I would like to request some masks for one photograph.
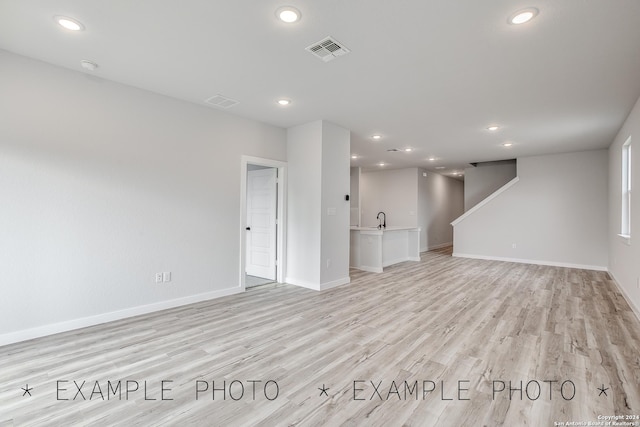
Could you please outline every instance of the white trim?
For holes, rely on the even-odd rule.
[[[430,251],[447,247],[452,246],[453,246],[453,242],[446,242],[448,243],[444,243],[436,245],[430,246],[427,248],[426,249],[422,248],[421,249],[421,253],[424,252]]]
[[[420,257],[412,257],[408,256],[406,257],[398,258],[390,260],[388,260],[385,264],[384,262],[382,268],[391,266],[400,263],[410,261],[421,261]],[[379,271],[377,272],[383,272],[381,271],[383,270]],[[357,268],[359,267],[354,267]]]
[[[287,277],[285,283],[318,291],[322,291],[330,289],[336,287],[348,284],[350,283],[350,277],[343,278],[329,282],[318,284],[292,278]]]
[[[509,262],[527,264],[562,267],[569,268],[589,270],[600,271],[608,271],[608,268],[604,266],[599,266],[578,264],[540,260],[533,260],[513,258],[467,254],[457,253],[455,252],[451,255],[454,257],[476,259]]]
[[[633,170],[632,163],[631,134],[622,146],[622,161],[621,170],[622,174],[621,181],[621,230],[620,234],[622,237],[629,236],[630,239],[632,217],[631,213],[632,203],[632,176]]]
[[[459,217],[450,224],[455,227],[456,225],[481,208],[502,193],[514,185],[519,181],[519,177],[515,177],[510,181],[490,195],[474,206]]]
[[[277,230],[277,260],[276,281],[284,284],[286,271],[286,227],[287,221],[286,217],[287,189],[287,162],[244,155],[241,155],[241,177],[240,200],[240,226],[239,283],[242,290],[246,289],[245,279],[246,261],[246,226],[247,222],[246,213],[246,185],[248,164],[277,168],[278,170],[277,189],[278,193],[277,208],[278,225]]]
[[[319,285],[294,278],[288,277],[285,279],[285,283],[293,285],[310,289],[315,290],[320,290]]]
[[[375,273],[381,273],[383,272],[383,268],[382,267],[364,266],[350,266],[350,268],[354,268],[360,270]]]
[[[0,346],[6,345],[23,341],[92,326],[123,319],[196,303],[236,294],[243,292],[240,286],[231,288],[204,293],[130,308],[61,322],[18,331],[0,335]]]
[[[626,301],[630,307],[632,311],[638,320],[640,321],[640,308],[635,305],[630,297],[623,287],[620,284],[611,271],[608,271],[609,274],[613,281],[615,285],[623,296],[623,297]]]
[[[320,290],[326,290],[340,286],[347,285],[345,284],[350,284],[350,277],[343,277],[345,278],[338,279],[333,281],[320,284]]]
[[[420,258],[416,259],[408,257],[401,257],[403,258],[398,258],[390,260],[386,260],[388,261],[382,265],[383,268],[386,267],[403,262],[408,261],[420,261]]]
[[[625,244],[630,246],[631,244],[631,236],[629,235],[621,234],[617,234],[617,236],[618,236],[622,239]]]

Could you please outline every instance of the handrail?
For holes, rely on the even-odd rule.
[[[500,194],[505,191],[509,188],[514,185],[519,181],[519,177],[515,177],[510,181],[491,194],[466,212],[451,223],[452,226],[455,226],[463,220],[498,196]]]

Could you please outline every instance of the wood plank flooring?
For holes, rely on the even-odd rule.
[[[321,293],[288,285],[266,285],[241,294],[0,348],[0,426],[85,425],[172,425],[431,426],[552,426],[570,422],[597,422],[599,416],[640,415],[640,324],[606,273],[563,268],[456,258],[450,257],[450,248],[422,254],[422,262],[397,264],[378,274],[352,271],[352,284]]]

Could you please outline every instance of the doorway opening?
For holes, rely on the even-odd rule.
[[[284,201],[285,195],[286,163],[265,159],[243,156],[242,160],[241,217],[241,253],[240,282],[243,289],[259,286],[271,283],[283,281],[284,261]]]

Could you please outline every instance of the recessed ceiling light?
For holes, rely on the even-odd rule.
[[[351,159],[356,159],[359,157],[356,155],[351,155]]]
[[[383,166],[387,165],[383,162],[378,163],[379,166]]]
[[[510,147],[514,144],[513,143],[508,142],[501,144],[505,147]]]
[[[499,126],[495,125],[492,125],[486,128],[486,129],[490,131],[495,131],[499,129]]]
[[[375,140],[377,140],[381,139],[381,135],[375,134],[374,136],[373,134],[371,138]]]
[[[55,16],[54,19],[59,25],[68,30],[73,31],[80,31],[84,29],[84,25],[75,19],[63,16]]]
[[[279,105],[284,106],[290,105],[291,101],[292,100],[286,99],[280,99],[277,101]]]
[[[439,166],[434,169],[440,169],[438,170],[445,169],[445,167],[443,166]]]
[[[405,148],[404,151],[406,152],[410,152],[414,150],[411,148]]]
[[[286,23],[294,23],[300,20],[301,16],[301,12],[297,9],[291,6],[284,6],[276,9],[276,16],[282,21]]]
[[[435,161],[436,160],[435,157],[429,157],[428,160],[431,161]]]
[[[532,7],[530,8],[523,9],[516,12],[509,17],[508,22],[511,24],[517,25],[525,23],[529,21],[535,17],[539,13],[538,9]]]

